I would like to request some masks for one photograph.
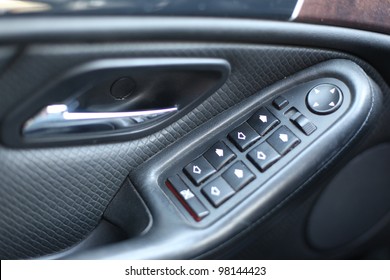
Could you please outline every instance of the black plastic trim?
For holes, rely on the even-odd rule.
[[[390,63],[383,63],[390,60],[390,36],[378,33],[347,28],[291,22],[285,22],[243,19],[202,18],[196,17],[191,18],[179,17],[172,18],[164,17],[114,17],[110,16],[70,17],[63,16],[61,17],[26,18],[0,19],[0,43],[63,42],[105,42],[109,40],[122,41],[154,41],[158,40],[171,41],[184,41],[239,42],[326,48],[348,52],[367,61],[382,74],[384,78],[390,81]]]

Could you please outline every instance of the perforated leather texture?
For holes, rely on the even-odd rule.
[[[128,57],[210,57],[223,58],[229,61],[232,67],[232,72],[226,84],[202,104],[187,115],[163,130],[142,139],[120,143],[53,148],[25,149],[11,149],[0,146],[0,196],[0,255],[1,259],[18,258],[30,258],[61,251],[77,243],[87,236],[97,225],[106,207],[130,171],[214,116],[269,85],[310,66],[332,58],[350,58],[364,66],[363,62],[344,54],[331,51],[289,47],[228,44],[174,43],[121,43],[119,44],[93,44],[39,45],[26,48],[23,54],[9,66],[7,71],[0,77],[0,119],[18,104],[35,93],[53,78],[81,63],[100,58]]]

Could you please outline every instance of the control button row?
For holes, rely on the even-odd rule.
[[[243,162],[238,161],[223,173],[222,176],[218,177],[203,187],[201,191],[214,207],[218,207],[221,205],[231,197],[238,191],[255,179],[255,176]],[[169,177],[166,183],[167,187],[173,192],[182,204],[196,221],[199,221],[210,213],[209,212],[199,199],[178,175]]]
[[[206,185],[202,190],[202,192],[214,207],[218,207],[226,201],[238,191],[255,179],[255,175],[249,170],[247,166],[240,161],[238,161],[222,174],[222,176],[215,179]]]
[[[300,141],[297,136],[286,127],[282,126],[274,132],[266,141],[257,146],[248,153],[248,157],[253,164],[262,172],[266,171],[270,167],[276,162],[284,155],[286,154],[300,143]]]
[[[220,141],[215,144],[207,151],[203,155],[192,162],[185,166],[184,171],[191,181],[198,186],[206,180],[225,165],[235,158],[236,156],[226,144]]]
[[[254,114],[244,123],[229,133],[228,137],[235,145],[240,151],[245,151],[249,147],[279,124],[280,121],[271,113],[265,108],[261,108]]]

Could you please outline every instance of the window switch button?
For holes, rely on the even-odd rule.
[[[216,171],[212,165],[202,156],[197,159],[189,164],[184,168],[184,170],[187,175],[196,185],[200,185],[200,183],[204,181],[209,177],[216,172]]]
[[[234,158],[236,157],[236,156],[226,144],[221,141],[219,141],[210,148],[204,155],[204,156],[209,163],[210,163],[217,171]]]
[[[257,140],[260,138],[260,137],[252,127],[246,123],[244,123],[232,131],[229,135],[230,140],[241,150],[239,151],[243,151],[246,149],[251,145]]]
[[[275,126],[279,124],[279,120],[271,113],[265,108],[260,108],[256,113],[252,115],[252,116],[248,121],[249,124],[255,129],[257,133],[263,136],[273,129]]]
[[[257,168],[262,172],[263,172],[276,162],[276,161],[280,159],[282,157],[266,142],[264,142],[256,147],[248,153],[248,157]]]
[[[289,129],[285,126],[282,126],[273,133],[267,140],[267,141],[280,155],[284,155],[286,154],[292,149],[300,143],[300,141],[296,135]]]
[[[255,176],[241,161],[237,161],[239,162],[234,163],[228,170],[224,172],[222,176],[236,192],[245,186],[255,178]]]
[[[213,205],[214,207],[218,207],[231,197],[235,192],[229,185],[222,177],[218,177],[218,178],[214,180],[205,186],[202,190],[203,193],[206,197]]]

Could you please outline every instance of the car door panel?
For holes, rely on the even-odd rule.
[[[237,251],[242,250],[240,257],[255,255],[250,249],[246,251],[236,243],[250,243],[256,234],[265,239],[258,242],[264,253],[258,253],[262,257],[314,258],[344,256],[343,250],[326,254],[310,249],[304,240],[305,223],[290,237],[293,242],[278,254],[272,250],[276,245],[265,245],[265,240],[278,240],[285,235],[276,221],[286,221],[286,227],[291,229],[295,221],[304,221],[321,190],[326,186],[305,188],[294,196],[283,207],[277,203],[269,206],[268,211],[249,214],[251,207],[239,205],[239,210],[248,215],[250,219],[238,219],[230,226],[220,221],[196,235],[188,226],[174,203],[164,195],[154,181],[160,174],[153,163],[162,160],[161,167],[170,153],[173,162],[180,157],[180,152],[172,153],[187,142],[198,143],[203,133],[207,133],[207,128],[218,127],[216,120],[235,106],[241,106],[255,95],[266,94],[268,88],[277,90],[281,83],[308,68],[333,59],[346,59],[358,65],[379,87],[378,96],[383,99],[382,105],[385,109],[389,103],[387,82],[389,78],[388,64],[390,53],[388,36],[361,31],[301,24],[249,20],[162,18],[108,18],[104,19],[76,17],[69,21],[65,18],[29,19],[4,19],[2,43],[17,45],[17,56],[7,48],[8,61],[0,78],[0,117],[3,124],[11,125],[7,117],[23,103],[33,98],[54,79],[71,69],[90,61],[105,58],[215,58],[227,60],[231,66],[231,72],[225,84],[200,105],[177,121],[145,137],[131,140],[115,140],[111,143],[89,144],[32,148],[13,148],[3,144],[0,149],[1,166],[0,203],[0,257],[13,258],[59,257],[71,257],[94,258],[187,258],[236,257]],[[115,224],[105,213],[128,177],[134,187],[133,197],[142,197],[126,206],[132,214],[143,202],[151,212],[149,232],[142,231],[117,244],[107,245],[88,254],[88,250],[76,248],[96,233],[103,220]],[[339,171],[332,166],[343,165],[365,148],[389,140],[389,133],[386,124],[390,114],[376,107],[375,102],[366,135],[358,134],[365,142],[354,141],[347,150],[310,184],[325,176],[332,177]],[[159,219],[161,208],[172,214],[170,222],[180,235],[162,242],[169,230],[161,226]],[[124,218],[130,228],[138,229],[136,215],[132,219]],[[278,196],[283,202],[293,191],[289,190]],[[187,243],[187,239],[198,236],[197,244]],[[213,233],[213,226],[223,228]],[[297,190],[301,184],[291,182]],[[96,247],[104,245],[102,240]],[[266,235],[272,229],[273,235]],[[8,134],[3,128],[2,135]]]

